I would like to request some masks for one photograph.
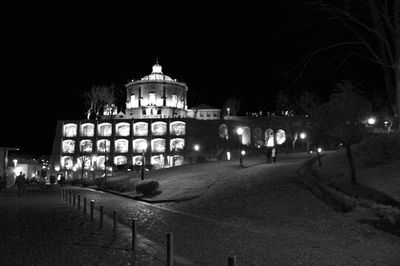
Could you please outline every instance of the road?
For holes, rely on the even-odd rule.
[[[283,160],[275,164],[256,163],[244,168],[231,168],[201,197],[188,201],[176,203],[150,204],[98,191],[82,188],[73,188],[84,197],[95,200],[97,206],[103,205],[106,214],[111,214],[112,210],[118,210],[121,222],[128,224],[132,218],[138,218],[138,233],[161,246],[166,246],[166,232],[172,232],[174,236],[174,252],[198,265],[226,265],[228,256],[236,255],[238,265],[400,265],[400,242],[399,238],[377,230],[367,225],[356,222],[355,218],[364,215],[357,212],[345,213],[337,213],[306,190],[294,184],[291,180],[306,158],[298,159]]]

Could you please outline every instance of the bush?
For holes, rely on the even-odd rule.
[[[147,180],[145,181],[141,181],[141,182],[137,184],[135,188],[137,193],[141,193],[144,195],[149,195],[158,190],[159,184],[157,181],[151,180]]]
[[[134,191],[135,189],[135,184],[133,183],[107,183],[105,184],[104,184],[103,188],[108,190],[112,190],[120,192],[125,192]]]

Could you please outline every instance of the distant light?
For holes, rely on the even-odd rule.
[[[200,147],[197,143],[195,146],[194,144],[194,150],[197,151],[201,148]]]
[[[242,155],[245,155],[246,153],[243,149],[241,152]]]
[[[238,129],[237,127],[237,133],[238,135],[242,135],[243,133],[243,128],[239,127]]]
[[[262,146],[258,145],[257,148],[260,148]]]
[[[13,159],[14,167],[18,166],[17,165],[18,160],[17,159]]]
[[[319,153],[322,152],[322,148],[318,148],[317,150]]]
[[[301,134],[300,132],[300,137],[301,139],[305,139],[306,137],[306,133],[302,132]]]
[[[311,150],[310,153],[311,154],[314,152]]]
[[[368,124],[372,125],[376,123],[376,119],[373,117],[371,117],[367,120]]]
[[[231,158],[231,153],[229,151],[225,154],[227,154],[227,160],[230,160]]]
[[[55,166],[54,170],[55,168],[55,172],[56,170],[57,172],[61,169],[60,168],[59,166]]]

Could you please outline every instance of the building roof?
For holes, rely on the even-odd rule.
[[[162,67],[159,63],[158,65],[158,60],[155,65],[152,66],[152,72],[151,74],[144,77],[140,80],[160,80],[175,81],[170,77],[162,73]]]
[[[216,108],[206,104],[202,104],[195,106],[190,109],[194,109],[199,110],[214,109],[212,110],[218,109],[219,111],[219,108]]]

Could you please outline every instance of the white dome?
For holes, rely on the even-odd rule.
[[[156,64],[152,66],[152,72],[151,74],[144,77],[140,80],[164,80],[173,81],[173,79],[172,78],[168,76],[163,74],[162,71],[162,66],[157,63]]]

